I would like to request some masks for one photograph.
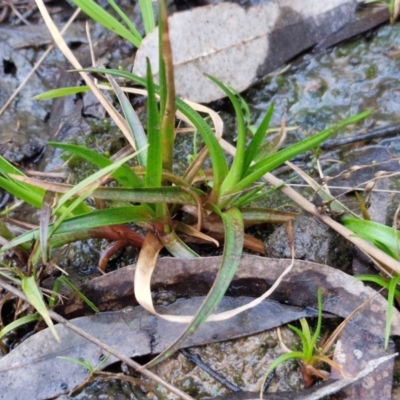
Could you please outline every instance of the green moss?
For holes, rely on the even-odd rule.
[[[365,71],[365,75],[367,79],[375,79],[378,74],[378,67],[374,64],[372,64],[368,66],[368,67]]]
[[[285,87],[287,83],[287,82],[286,78],[282,75],[278,75],[276,78],[276,83],[279,89],[281,89]]]
[[[244,386],[244,383],[242,377],[238,375],[234,375],[232,378],[234,383],[235,383],[236,386],[240,387]]]

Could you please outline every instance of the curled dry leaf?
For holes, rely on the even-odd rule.
[[[298,306],[318,307],[316,295],[319,286],[323,289],[324,302],[323,310],[345,318],[358,306],[377,293],[371,289],[344,272],[325,265],[296,259],[291,273],[284,278],[270,299]],[[221,261],[221,257],[210,257],[187,260],[166,257],[159,259],[151,281],[153,294],[155,296],[166,291],[172,293],[177,297],[201,296],[206,294],[211,286]],[[267,258],[243,254],[240,264],[227,295],[243,295],[258,297],[264,294],[276,281],[290,264],[291,260]],[[80,289],[101,311],[118,310],[126,306],[137,305],[134,298],[132,279],[135,272],[135,266],[129,266],[95,279],[81,286]],[[359,311],[352,321],[375,335],[384,337],[386,324],[385,313],[387,302],[382,296],[378,295]],[[73,295],[55,310],[66,316],[73,317],[82,315],[86,308],[80,299]],[[392,335],[400,335],[400,313],[395,312],[393,318]],[[195,280],[196,285],[189,284]]]

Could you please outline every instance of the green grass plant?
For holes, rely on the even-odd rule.
[[[160,84],[154,84],[150,63],[147,67],[147,78],[142,78],[118,69],[90,68],[85,71],[104,75],[113,89],[121,106],[130,136],[125,138],[135,145],[137,153],[128,157],[112,161],[83,147],[64,144],[52,144],[99,166],[100,171],[74,186],[40,181],[28,178],[4,159],[0,159],[0,186],[22,200],[42,210],[43,217],[41,229],[32,230],[12,240],[2,248],[2,252],[33,240],[44,242],[41,246],[35,245],[33,260],[35,264],[51,255],[51,249],[76,240],[98,237],[141,247],[134,283],[142,288],[135,292],[139,303],[154,313],[151,299],[150,282],[159,251],[165,247],[174,257],[191,258],[198,256],[181,237],[183,232],[191,231],[195,237],[211,242],[222,235],[224,247],[221,265],[212,287],[202,306],[183,334],[171,348],[150,363],[154,365],[167,357],[208,318],[220,301],[238,268],[245,241],[244,227],[252,224],[268,221],[273,213],[269,210],[244,207],[260,195],[259,179],[291,158],[313,148],[346,126],[355,123],[368,116],[371,112],[364,112],[340,122],[316,135],[255,162],[267,133],[273,110],[271,104],[249,144],[247,144],[247,125],[242,102],[235,92],[213,77],[208,77],[224,91],[234,107],[237,123],[237,135],[236,156],[230,166],[210,125],[194,108],[175,96],[171,46],[168,37],[166,3],[159,0]],[[195,128],[205,144],[205,149],[200,151],[185,173],[178,177],[172,170],[175,142],[176,110],[180,111]],[[147,128],[143,128],[122,87],[115,81],[115,77],[124,78],[127,85],[138,84],[147,89]],[[137,43],[140,39],[131,31],[107,16],[89,1],[73,1],[83,7],[93,7],[88,15],[103,21],[104,25],[130,40]],[[204,186],[195,183],[195,179],[203,168],[208,155],[213,168]],[[183,205],[196,223],[179,230],[185,224],[173,224]],[[308,355],[313,350],[316,335],[305,337],[307,328],[304,324],[302,336],[307,340],[302,344]],[[97,209],[85,201],[87,197],[104,201],[107,208]],[[148,232],[143,235],[122,224],[138,223]],[[44,200],[48,192],[55,193],[51,210]],[[280,212],[281,222],[287,221],[294,215]],[[137,166],[125,163],[136,156]],[[202,232],[203,225],[209,220],[208,233]],[[36,282],[37,276],[33,274],[28,282]],[[116,183],[111,187],[107,184],[110,180]],[[59,90],[57,95],[68,93]],[[50,224],[50,217],[56,220]]]
[[[84,369],[88,371],[89,375],[87,382],[88,381],[95,375],[95,373],[102,369],[102,368],[106,363],[108,360],[110,356],[108,355],[104,357],[98,365],[94,366],[90,363],[90,361],[85,358],[83,360],[70,357],[62,356],[57,356],[57,358],[75,363],[76,364],[83,367]]]
[[[318,342],[321,338],[322,318],[322,290],[318,289],[317,295],[318,305],[318,314],[316,326],[313,333],[305,317],[300,319],[301,329],[289,324],[289,328],[298,336],[301,342],[301,350],[291,350],[282,345],[285,349],[285,353],[274,360],[268,368],[263,378],[260,393],[260,399],[263,399],[263,389],[266,381],[269,375],[278,365],[291,360],[298,360],[300,363],[300,368],[303,375],[306,387],[311,386],[315,377],[322,379],[327,379],[327,373],[319,368],[322,364],[326,364],[341,371],[341,367],[331,360],[329,353],[333,340],[336,336],[336,332],[340,327],[332,334],[330,339],[326,340],[324,344],[318,346]]]

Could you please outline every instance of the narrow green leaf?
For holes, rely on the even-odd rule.
[[[249,168],[249,174],[237,184],[226,194],[238,192],[245,189],[258,180],[266,173],[271,171],[293,157],[317,146],[329,137],[337,132],[346,126],[357,122],[371,114],[371,111],[366,111],[355,116],[348,118],[328,129],[320,133],[301,142],[280,151],[271,156],[266,160],[257,163]]]
[[[353,218],[342,218],[342,223],[349,229],[354,232],[357,236],[362,238],[371,242],[384,251],[392,257],[397,260],[399,259],[398,247],[397,247],[400,242],[400,232],[394,232],[393,228],[384,225],[373,221],[371,221]]]
[[[52,225],[50,229],[48,235],[49,240],[55,232],[56,233],[58,229],[65,219],[71,214],[72,214],[73,210],[81,204],[85,199],[91,195],[95,188],[96,187],[89,187],[89,188],[85,190],[77,197],[71,202],[69,203],[67,208],[62,211],[64,212],[60,213],[60,214],[58,219]]]
[[[160,104],[160,123],[162,117],[165,113],[167,93],[166,77],[165,64],[162,52],[163,46],[162,37],[162,33],[164,30],[164,20],[160,14],[160,0],[157,0],[159,10],[158,21],[158,41],[159,39],[158,54],[159,84],[158,89]],[[146,86],[145,82],[141,85]]]
[[[0,276],[2,276],[8,280],[12,281],[13,282],[18,285],[19,283],[20,285],[20,280],[16,278],[12,275],[10,273],[4,272],[0,270]],[[17,270],[10,268],[8,269],[11,271],[17,273]]]
[[[317,325],[313,334],[310,345],[311,349],[310,348],[311,353],[310,356],[312,356],[313,352],[314,351],[321,332],[322,320],[322,292],[321,288],[318,288],[317,294],[318,306],[318,312]]]
[[[267,379],[270,374],[276,367],[282,363],[293,359],[297,359],[304,360],[304,356],[302,352],[293,352],[287,353],[280,356],[274,360],[268,368],[262,380],[261,385],[260,394],[260,398],[264,398],[262,396],[262,392],[265,385]]]
[[[289,328],[297,334],[301,340],[302,342],[302,352],[305,358],[309,356],[310,342],[311,338],[309,334],[307,335],[305,330],[304,329],[303,325],[306,324],[307,328],[308,326],[307,322],[305,318],[301,318],[300,321],[302,327],[302,331],[296,327],[292,325],[288,324]]]
[[[155,26],[155,20],[153,8],[151,0],[139,0],[139,4],[142,16],[143,23],[146,35],[147,35],[152,31],[154,30]]]
[[[151,67],[149,60],[147,58],[147,89],[148,93],[147,102],[147,133],[149,145],[148,154],[148,162],[146,170],[145,181],[146,187],[157,187],[161,186],[162,178],[162,146],[160,132],[160,118],[155,94],[155,90]]]
[[[10,174],[16,175],[25,176],[21,171],[14,167],[14,166],[1,156],[0,157],[0,173],[5,176],[7,177]]]
[[[118,6],[114,1],[115,0],[108,0],[109,3],[123,21],[134,36],[141,39],[141,36],[133,24],[130,19]]]
[[[38,209],[40,209],[45,191],[39,188],[34,188],[29,185],[21,185],[17,182],[11,179],[0,177],[0,187],[12,195],[25,202],[33,206]]]
[[[138,156],[139,164],[143,166],[147,166],[147,149],[148,143],[147,138],[142,125],[139,119],[130,102],[125,94],[116,82],[110,75],[106,75],[106,76],[113,88],[117,96],[129,128],[130,132],[135,144],[135,148],[138,152]]]
[[[53,291],[57,293],[59,292],[60,285],[62,284],[66,286],[70,289],[86,304],[96,313],[99,313],[100,311],[83,293],[64,276],[62,276],[57,278],[54,284]],[[50,307],[55,305],[55,296],[52,296],[50,303]]]
[[[221,186],[228,173],[228,167],[226,159],[221,147],[213,132],[210,127],[202,117],[192,108],[180,99],[177,99],[177,106],[178,110],[187,117],[199,132],[206,146],[211,158],[213,174],[213,186],[212,190],[213,194],[209,198],[218,198],[219,196]]]
[[[93,192],[92,196],[99,199],[110,200],[115,200],[139,203],[143,202],[148,203],[190,204],[195,205],[197,204],[193,196],[179,187],[173,186],[175,187],[145,188],[139,188],[134,190],[127,188],[114,188],[102,187],[97,189]]]
[[[89,230],[104,226],[109,226],[135,222],[143,222],[150,221],[154,218],[153,215],[148,213],[148,208],[144,206],[131,206],[127,207],[113,208],[94,211],[93,212],[81,215],[64,220],[58,229],[58,234],[70,233]],[[21,235],[9,242],[0,249],[0,254],[16,246],[37,239],[39,236],[39,229],[35,229]],[[50,228],[54,225],[50,224]]]
[[[90,374],[94,372],[94,368],[93,367],[87,359],[84,359],[84,361],[74,358],[65,356],[57,356],[56,358],[72,362],[83,367],[83,368],[88,370]]]
[[[246,135],[246,129],[244,117],[240,103],[235,95],[231,90],[218,80],[210,75],[205,75],[221,88],[228,97],[234,107],[237,123],[237,134],[236,153],[233,162],[229,171],[221,186],[220,192],[220,196],[223,196],[225,192],[231,189],[235,184],[239,182],[242,177],[244,164]]]
[[[243,222],[240,211],[235,208],[231,208],[223,213],[219,213],[224,224],[225,235],[225,246],[221,266],[208,295],[192,321],[181,336],[177,340],[177,341],[161,354],[151,361],[146,367],[151,367],[168,358],[178,349],[180,344],[184,341],[201,326],[219,303],[224,295],[239,265],[241,256],[243,250],[244,230]],[[215,208],[215,212],[219,211]]]
[[[114,32],[118,35],[126,39],[133,44],[137,48],[140,46],[142,39],[141,35],[135,30],[134,34],[126,28],[116,19],[110,14],[92,0],[72,0],[74,4],[78,6],[85,13],[94,20],[102,25],[106,28]]]
[[[78,86],[74,87],[67,87],[50,90],[35,96],[33,97],[37,100],[48,100],[61,97],[78,94],[89,90],[91,89],[87,86]]]
[[[192,259],[198,257],[198,254],[196,253],[182,241],[176,233],[173,231],[167,235],[168,239],[166,242],[166,237],[162,237],[162,242],[167,249],[174,257],[182,259]]]
[[[36,310],[42,317],[58,342],[60,341],[59,337],[56,331],[53,323],[50,317],[46,306],[44,302],[42,294],[37,285],[34,276],[28,277],[23,277],[21,281],[21,286],[24,293],[27,297],[29,301]]]
[[[14,196],[39,209],[41,206],[45,191],[40,188],[32,188],[32,186],[26,184],[18,181],[16,181],[9,176],[10,174],[20,176],[26,176],[16,168],[10,163],[1,156],[0,157],[0,174],[4,176],[0,178],[0,187],[2,188]]]
[[[396,277],[392,277],[389,283],[388,296],[388,301],[387,299],[388,304],[386,321],[385,334],[385,350],[389,349],[388,348],[389,340],[391,331],[391,327],[393,318],[394,304],[394,299],[398,283],[400,279],[400,276],[394,276]]]
[[[7,226],[1,219],[0,221],[0,236],[9,241],[13,240],[15,236],[14,235]]]
[[[52,192],[46,192],[43,201],[40,216],[40,240],[43,263],[47,264],[47,244],[49,229],[50,218],[52,213],[52,209],[54,202],[56,198],[56,193]]]
[[[39,210],[42,206],[42,202],[45,194],[45,190],[41,188],[37,187],[21,182],[15,180],[10,177],[9,174],[20,176],[25,176],[22,172],[17,169],[0,156],[0,174],[4,175],[4,177],[0,177],[0,187],[19,199],[33,206]],[[76,214],[80,214],[89,211],[89,206],[83,205],[76,210]]]
[[[269,126],[273,113],[274,109],[274,105],[275,104],[271,103],[262,121],[252,139],[247,149],[246,148],[243,170],[246,172],[249,167],[251,163],[254,159],[259,149],[263,143],[265,137],[268,131]]]
[[[63,143],[49,142],[48,145],[58,148],[75,155],[80,157],[86,160],[100,168],[104,168],[114,163],[111,160],[95,151],[89,149],[84,146]],[[128,187],[139,187],[143,186],[143,183],[133,170],[132,170],[128,165],[124,164],[111,175],[123,186]]]
[[[40,317],[40,315],[35,313],[35,314],[28,315],[20,318],[12,322],[6,326],[1,330],[0,331],[0,339],[5,335],[10,332],[22,326],[32,322],[37,321]]]
[[[378,275],[359,275],[354,277],[356,278],[354,279],[360,280],[364,282],[372,282],[384,288],[388,289],[389,288],[389,284],[388,279]],[[395,296],[400,300],[400,290],[396,288]]]

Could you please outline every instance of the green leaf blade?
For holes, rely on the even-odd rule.
[[[32,305],[42,317],[58,342],[60,342],[60,340],[53,323],[50,317],[46,306],[44,302],[42,294],[39,289],[36,283],[34,276],[28,277],[23,277],[21,281],[22,290],[27,297],[29,301]]]
[[[157,187],[161,186],[162,178],[162,145],[160,133],[160,118],[155,93],[155,89],[150,62],[147,59],[147,89],[148,93],[147,102],[147,111],[148,115],[147,124],[147,132],[149,144],[148,155],[148,161],[145,178],[145,187]]]
[[[106,28],[114,32],[118,35],[126,39],[130,42],[136,47],[140,46],[142,39],[138,32],[136,35],[131,32],[126,28],[115,18],[92,0],[72,0],[75,5],[82,9],[82,11],[86,14],[91,18],[102,25]]]
[[[82,158],[96,166],[100,168],[105,168],[113,163],[110,159],[98,153],[83,146],[75,145],[71,144],[52,142],[47,143],[53,147],[58,148],[73,154]],[[132,187],[134,188],[143,186],[143,182],[141,180],[129,166],[124,164],[116,170],[112,175],[122,186],[127,187]]]
[[[274,105],[275,104],[271,103],[262,121],[252,139],[247,149],[246,149],[244,162],[243,169],[245,173],[249,167],[257,154],[258,150],[261,146],[267,133],[274,109]]]
[[[243,172],[245,151],[246,131],[244,116],[239,102],[236,96],[230,89],[217,79],[209,75],[205,75],[221,88],[231,101],[235,111],[237,122],[237,134],[236,153],[231,167],[221,186],[220,193],[221,196],[239,181],[242,177]]]
[[[266,173],[271,171],[297,155],[302,153],[317,146],[331,136],[346,126],[357,122],[371,114],[371,111],[367,111],[351,117],[316,135],[301,142],[280,151],[271,156],[267,159],[259,162],[249,168],[249,174],[230,190],[227,194],[238,192],[245,189],[258,180]]]
[[[214,281],[209,293],[199,310],[185,331],[172,346],[165,351],[150,362],[146,367],[151,367],[168,358],[178,349],[180,344],[184,341],[201,326],[219,303],[224,295],[239,265],[243,249],[244,233],[243,221],[239,210],[235,208],[231,208],[223,213],[219,213],[224,224],[225,236],[225,245],[222,262],[217,276]]]

